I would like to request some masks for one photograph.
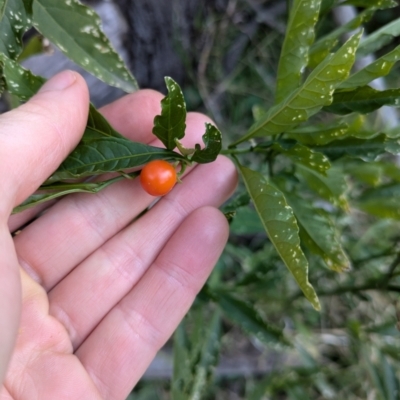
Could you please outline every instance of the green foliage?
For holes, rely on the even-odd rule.
[[[60,1],[55,3],[51,0],[32,0],[32,18],[34,27],[54,44],[73,61],[98,78],[108,84],[130,92],[137,90],[137,83],[126,67],[121,57],[117,54],[100,28],[100,20],[93,10],[81,4],[78,0]],[[74,29],[70,30],[73,25]]]
[[[288,34],[286,35],[282,48],[278,67],[277,80],[276,102],[278,103],[286,98],[289,94],[300,86],[302,77],[302,72],[308,63],[308,59],[309,49],[313,42],[315,36],[314,27],[318,19],[321,0],[294,0],[290,13],[287,30]]]
[[[241,173],[247,189],[251,197],[255,207],[267,232],[269,238],[277,250],[285,264],[291,272],[302,290],[315,309],[319,309],[320,305],[316,294],[308,279],[308,262],[301,249],[298,233],[299,229],[291,208],[287,204],[283,194],[276,188],[267,182],[262,174],[239,165],[239,169]]]
[[[165,80],[168,91],[168,95],[161,101],[162,111],[161,115],[155,116],[154,123],[153,133],[160,139],[167,149],[172,150],[176,147],[175,139],[181,139],[184,137],[186,126],[185,122],[186,118],[186,106],[182,91],[179,86],[172,78],[166,76]]]
[[[161,114],[155,117],[153,133],[165,147],[159,148],[133,142],[119,134],[94,107],[90,107],[87,125],[80,143],[46,182],[14,212],[72,193],[94,193],[121,179],[134,179],[141,167],[150,160],[161,159],[181,164],[182,170],[189,164],[213,162],[220,153],[234,159],[241,176],[238,192],[222,209],[230,223],[231,233],[228,245],[209,281],[187,318],[178,329],[174,338],[174,374],[171,390],[174,399],[220,398],[214,372],[224,344],[237,329],[262,349],[279,349],[285,360],[295,358],[295,362],[272,372],[264,379],[246,378],[242,397],[253,400],[269,398],[296,399],[361,399],[373,394],[376,398],[393,400],[398,397],[400,365],[397,324],[399,283],[400,171],[396,158],[400,153],[400,128],[387,129],[380,113],[382,106],[398,107],[400,92],[396,71],[400,52],[398,44],[391,44],[400,34],[400,19],[383,23],[397,3],[391,0],[295,0],[290,2],[287,27],[284,37],[278,32],[259,27],[237,68],[226,77],[220,64],[223,34],[233,29],[222,16],[210,20],[218,34],[205,54],[216,53],[203,72],[193,74],[210,80],[182,88],[170,78],[165,78],[168,94],[161,102]],[[75,0],[59,0],[56,5],[50,0],[2,0],[0,4],[0,72],[5,98],[10,95],[22,103],[36,93],[45,80],[20,67],[21,59],[42,49],[40,40],[33,43],[31,52],[22,42],[23,34],[33,26],[70,58],[97,77],[128,92],[137,89],[136,82],[101,31],[99,20],[93,11]],[[185,134],[187,109],[183,93],[195,93],[197,103],[214,104],[208,111],[215,117],[224,135],[213,125],[206,124],[203,143],[188,149],[180,143]],[[343,4],[360,7],[354,20],[338,27],[332,26],[332,9]],[[377,90],[369,86],[376,78],[389,77],[389,89]],[[115,171],[118,176],[103,182],[80,180]],[[376,60],[358,70],[358,59],[377,51]],[[362,27],[367,24],[368,35],[362,39]],[[199,65],[199,59],[189,60],[188,65]],[[347,41],[342,36],[358,30]],[[207,100],[205,91],[215,89]],[[283,43],[278,57],[277,43]],[[305,299],[309,301],[320,314],[313,310]]]
[[[358,33],[348,40],[334,55],[326,57],[324,61],[315,68],[301,87],[292,93],[284,100],[273,107],[251,127],[247,133],[239,140],[235,142],[232,146],[255,137],[259,137],[279,134],[286,131],[294,128],[314,115],[324,106],[329,105],[332,101],[332,97],[334,90],[340,83],[346,79],[354,62],[355,52],[362,33]]]
[[[400,89],[392,89],[380,91],[374,89],[368,86],[362,86],[352,90],[341,90],[336,91],[332,102],[329,106],[325,107],[325,111],[343,115],[355,112],[363,114],[370,113],[386,105],[399,107],[400,103]]]

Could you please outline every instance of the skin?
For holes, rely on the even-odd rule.
[[[142,190],[137,179],[120,181],[97,194],[78,194],[10,217],[12,209],[30,195],[58,166],[79,141],[84,129],[88,108],[88,90],[82,78],[74,72],[65,71],[50,80],[35,97],[19,108],[0,116],[0,277],[0,368],[0,399],[124,399],[141,377],[161,346],[167,341],[187,311],[212,270],[227,240],[228,228],[225,218],[217,209],[234,191],[237,181],[235,168],[227,158],[220,157],[214,163],[193,167],[178,185],[137,221],[131,222],[155,199]],[[103,108],[102,113],[118,131],[135,141],[160,145],[151,133],[153,117],[159,113],[162,95],[153,91],[143,90],[127,96]],[[189,112],[184,145],[189,147],[201,142],[206,116]],[[23,226],[18,235],[10,234]]]

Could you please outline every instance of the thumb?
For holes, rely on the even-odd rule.
[[[89,104],[89,96],[87,87],[84,80],[78,73],[71,71],[65,71],[58,74],[43,85],[39,92],[25,104],[0,116],[0,190],[2,194],[0,209],[0,219],[7,221],[9,215],[14,207],[23,201],[39,187],[57,168],[78,143],[83,133],[87,120]]]

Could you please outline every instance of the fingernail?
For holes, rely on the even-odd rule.
[[[61,91],[67,88],[73,84],[76,80],[76,73],[72,71],[67,70],[60,73],[59,73],[53,77],[44,84],[39,91],[40,92],[55,91]]]

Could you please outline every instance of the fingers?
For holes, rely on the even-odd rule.
[[[87,87],[82,77],[77,73],[70,71],[64,71],[48,81],[30,101],[14,110],[4,114],[0,118],[1,131],[0,136],[1,161],[0,172],[2,177],[0,188],[5,200],[0,211],[0,217],[7,219],[13,207],[20,203],[37,189],[40,184],[53,172],[77,144],[83,132],[87,119],[89,100]]]
[[[89,255],[128,224],[147,207],[155,199],[141,190],[140,183],[136,179],[132,181],[125,180],[110,186],[96,195],[92,194],[80,194],[68,197],[60,201],[50,209],[39,219],[27,227],[14,239],[21,265],[25,269],[48,290],[56,284]],[[141,140],[149,142],[154,136],[151,131],[154,116],[146,111],[141,112],[139,105],[146,104],[154,113],[159,105],[160,96],[155,92],[149,90],[144,93],[138,92],[128,97],[133,98],[126,104],[119,104],[123,107],[137,107],[137,110],[130,108],[130,114],[135,116],[130,125],[126,119],[123,134],[130,135],[131,139],[136,140],[135,133],[137,132]],[[201,136],[204,132],[205,117],[198,114],[188,114],[186,140],[194,142],[201,140]],[[146,137],[143,130],[146,125],[149,130]],[[140,114],[143,118],[142,122],[138,119]]]
[[[160,200],[153,208],[134,223],[113,237],[99,249],[92,254],[57,285],[49,294],[51,315],[63,322],[70,334],[75,349],[95,327],[109,310],[138,282],[172,235],[186,217],[198,208],[206,206],[218,207],[230,196],[236,185],[236,170],[229,159],[221,157],[213,163],[198,166],[168,195]]]
[[[228,227],[224,216],[214,208],[207,207],[195,210],[180,226],[139,282],[101,322],[77,351],[76,354],[90,374],[105,399],[124,399],[145,371],[158,350],[165,343],[187,311],[215,264],[226,242],[228,235]]]
[[[0,383],[2,382],[5,374],[10,356],[13,349],[18,327],[20,311],[21,311],[21,289],[20,284],[18,262],[12,243],[12,239],[6,225],[0,223],[0,252],[1,256],[0,269],[0,336]]]

